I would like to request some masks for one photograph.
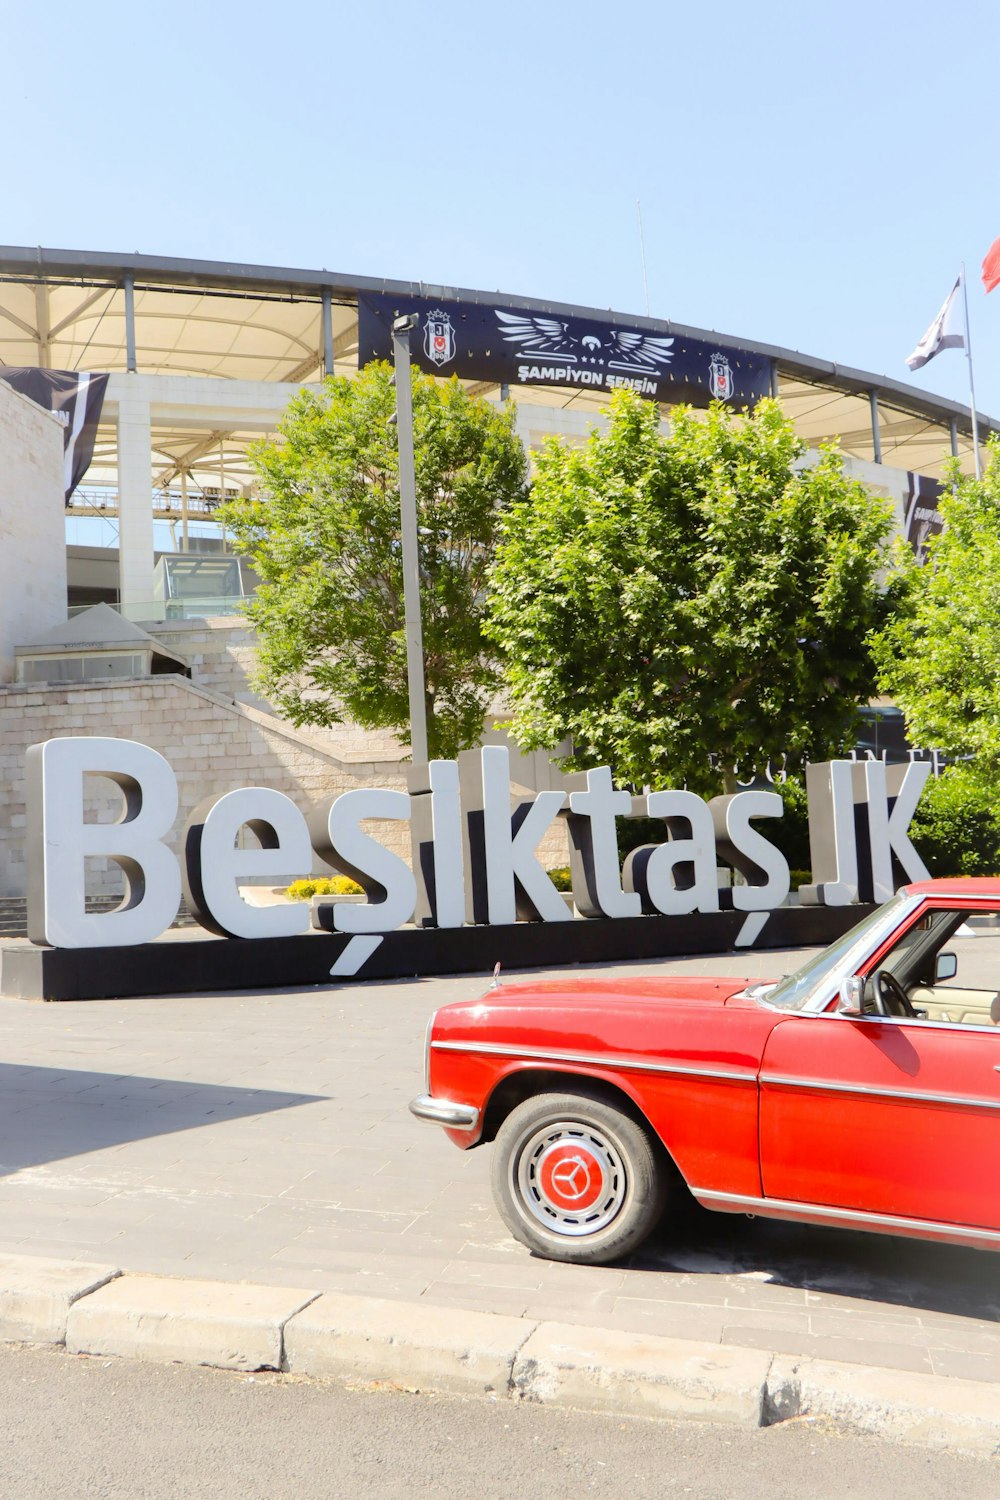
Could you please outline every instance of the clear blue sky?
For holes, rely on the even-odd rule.
[[[983,253],[1000,232],[998,80],[1000,9],[995,0],[957,0],[947,8],[920,0],[596,4],[589,0],[356,4],[94,0],[87,5],[3,5],[6,129],[0,238],[5,243],[271,263],[491,289],[638,312],[645,310],[635,206],[641,198],[652,314],[786,346],[906,381],[905,361],[966,261],[979,408],[1000,418],[1000,288],[986,298],[977,277]],[[966,401],[969,383],[963,354],[943,352],[912,383]]]

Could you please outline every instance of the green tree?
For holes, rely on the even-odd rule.
[[[251,455],[263,498],[235,501],[221,512],[241,551],[250,557],[262,583],[247,612],[260,634],[257,685],[294,724],[326,726],[349,718],[368,728],[392,728],[408,743],[409,730],[396,431],[390,420],[396,406],[390,366],[374,362],[355,379],[331,378],[317,392],[303,391],[291,401],[277,439],[256,443]],[[415,455],[429,752],[446,758],[480,738],[485,711],[500,681],[495,658],[482,639],[486,576],[504,509],[524,494],[528,466],[510,408],[502,411],[472,397],[456,380],[440,383],[413,373]]]
[[[933,876],[982,875],[994,876],[1000,873],[1000,804],[997,781],[975,766],[963,763],[950,766],[928,783],[910,825],[909,836]]]
[[[898,603],[894,619],[871,639],[883,691],[892,695],[904,713],[910,742],[955,755],[973,757],[982,774],[1000,776],[1000,445],[994,437],[990,443],[983,478],[961,477],[955,465],[948,476],[950,487],[940,502],[945,531],[929,542],[924,566],[900,560],[893,581]]]
[[[775,401],[764,401],[744,420],[717,403],[705,414],[682,408],[674,412],[669,437],[660,436],[658,408],[626,392],[613,398],[608,432],[594,433],[582,451],[551,439],[540,457],[531,496],[508,511],[492,577],[492,613],[488,631],[505,656],[512,733],[523,748],[553,747],[571,737],[570,768],[609,762],[623,783],[685,784],[702,793],[718,790],[725,768],[835,753],[851,741],[858,704],[869,698],[874,674],[863,641],[879,616],[878,571],[891,522],[888,506],[845,475],[837,453],[825,449],[814,467],[799,467],[804,448]]]

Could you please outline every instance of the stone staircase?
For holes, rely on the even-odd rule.
[[[27,903],[25,897],[0,897],[0,941],[10,938],[27,936]],[[87,912],[98,912],[111,910],[118,905],[118,898],[112,897],[87,898],[86,907]],[[171,927],[191,927],[197,925],[183,901]]]
[[[25,936],[27,931],[26,922],[26,898],[5,897],[0,899],[0,939],[11,937]]]

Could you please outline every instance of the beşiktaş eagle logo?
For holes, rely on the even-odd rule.
[[[673,358],[674,338],[649,335],[634,331],[611,329],[603,339],[591,331],[579,338],[570,332],[570,324],[547,316],[528,314],[511,314],[494,308],[502,337],[507,343],[516,345],[521,352],[542,357],[549,364],[557,362],[566,366],[587,365],[637,376],[658,374]]]
[[[495,309],[495,314],[500,325],[501,334],[505,341],[516,345],[525,353],[543,354],[547,361],[557,361],[569,364],[577,364],[578,357],[571,347],[581,342],[568,334],[568,324],[549,317],[529,315],[514,315]]]
[[[724,401],[730,399],[734,392],[735,385],[733,372],[727,357],[721,353],[717,352],[711,356],[709,369],[710,373],[710,391],[712,398]]]
[[[429,311],[425,320],[424,336],[424,349],[427,356],[435,365],[440,366],[452,360],[455,356],[456,348],[454,329],[449,314],[440,309]]]
[[[609,360],[609,369],[645,374],[659,373],[661,367],[672,361],[674,338],[646,335],[632,331],[612,330],[609,348],[616,357]]]

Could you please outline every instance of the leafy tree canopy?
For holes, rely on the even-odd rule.
[[[389,423],[396,404],[390,365],[374,362],[355,379],[331,378],[316,392],[303,390],[290,404],[277,438],[254,445],[252,460],[264,498],[233,502],[221,514],[263,581],[247,612],[260,634],[257,683],[292,723],[323,726],[349,718],[368,728],[390,728],[409,741],[396,429]],[[429,751],[432,756],[449,756],[479,739],[486,709],[499,683],[498,668],[482,637],[485,579],[504,509],[524,494],[528,466],[510,408],[502,411],[470,396],[456,380],[440,383],[413,372],[414,434]]]
[[[798,467],[804,448],[775,401],[764,401],[745,419],[716,404],[706,413],[676,409],[669,436],[660,436],[658,409],[628,392],[614,397],[607,432],[595,432],[582,450],[551,439],[539,459],[531,497],[509,509],[492,577],[493,601],[488,632],[505,657],[512,732],[523,749],[553,747],[571,737],[570,768],[609,762],[624,784],[683,784],[702,792],[718,791],[723,768],[834,754],[851,742],[858,704],[870,697],[874,672],[863,641],[879,617],[878,571],[892,520],[888,506],[845,475],[837,453],[825,449],[814,467]]]
[[[928,559],[923,566],[900,561],[893,582],[898,602],[895,617],[871,642],[883,690],[893,696],[904,712],[910,742],[956,755],[974,757],[983,772],[1000,773],[1000,445],[994,437],[990,445],[982,481],[960,475],[956,465],[949,475],[950,490],[940,500],[945,530],[928,544]]]

